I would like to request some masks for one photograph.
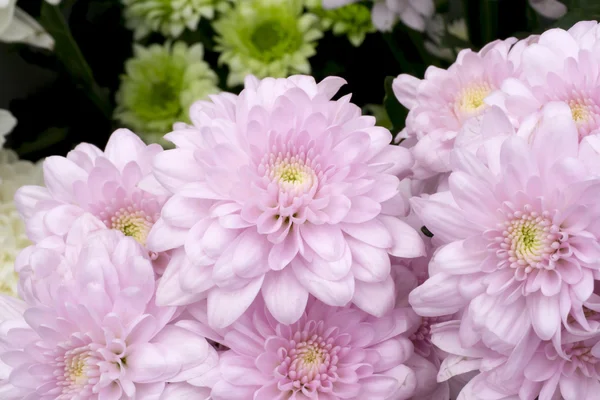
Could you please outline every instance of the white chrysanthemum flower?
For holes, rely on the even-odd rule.
[[[18,278],[14,270],[15,259],[19,252],[30,244],[25,232],[25,226],[16,209],[13,199],[16,190],[23,185],[43,185],[41,162],[35,163],[19,159],[15,152],[3,148],[0,152],[0,293],[13,296],[17,296],[17,286]]]
[[[153,32],[158,32],[167,37],[177,38],[186,28],[195,31],[201,18],[212,19],[217,11],[226,7],[226,0],[121,0],[125,7],[125,12],[126,24],[128,28],[134,30],[136,39],[142,38]]]
[[[31,45],[49,49],[53,49],[54,43],[52,38],[35,19],[30,16],[16,5],[17,0],[0,0],[0,41],[5,42],[19,42],[26,43]],[[53,5],[59,4],[60,0],[47,0],[47,2]]]

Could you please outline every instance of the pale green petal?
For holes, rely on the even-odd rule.
[[[327,30],[331,29],[335,36],[339,36],[346,35],[351,43],[356,47],[360,46],[368,33],[376,32],[376,28],[372,24],[371,12],[368,7],[360,3],[353,3],[334,9],[327,10],[323,9],[321,0],[305,0],[307,5],[311,12],[319,18],[322,29]]]
[[[231,86],[242,83],[245,76],[251,74],[261,78],[269,76],[276,77],[284,77],[299,73],[310,73],[309,57],[315,54],[316,42],[322,35],[319,20],[315,15],[304,13],[302,0],[246,0],[244,1],[232,1],[232,5],[212,24],[216,32],[217,50],[221,52],[219,63],[227,64],[231,72],[226,83]]]
[[[212,19],[215,14],[215,10],[221,10],[226,5],[228,0],[121,0],[125,7],[124,13],[127,27],[135,31],[135,38],[140,39],[146,36],[152,32],[158,32],[168,37],[178,37],[187,28],[193,31],[196,29],[201,18]]]
[[[126,62],[125,68],[126,74],[121,77],[121,85],[116,97],[117,107],[114,117],[120,122],[142,136],[146,141],[151,142],[171,131],[174,122],[189,122],[189,106],[196,101],[206,99],[208,95],[219,92],[217,75],[203,59],[203,49],[201,44],[196,44],[190,47],[183,42],[161,45],[156,44],[146,48],[138,45],[134,46],[134,57]]]

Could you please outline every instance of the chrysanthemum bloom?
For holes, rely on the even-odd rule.
[[[297,322],[289,325],[280,323],[272,316],[262,302],[258,302],[225,333],[223,343],[231,349],[221,355],[219,367],[223,377],[213,388],[211,396],[214,400],[269,399],[285,398],[302,400],[315,399],[339,400],[343,399],[356,400],[362,399],[401,400],[411,398],[416,387],[415,373],[403,363],[412,355],[412,344],[403,334],[411,325],[412,309],[397,309],[382,318],[375,318],[354,307],[330,307],[311,298],[305,311]]]
[[[565,102],[571,108],[572,116],[577,124],[580,137],[584,137],[600,127],[600,73],[598,67],[599,57],[591,50],[582,49],[577,40],[568,31],[553,29],[542,34],[537,43],[532,44],[522,52],[520,61],[522,73],[518,78],[507,79],[501,86],[499,91],[495,92],[485,102],[489,104],[496,104],[505,109],[515,125],[535,124],[535,116],[545,104],[555,101]]]
[[[349,102],[349,95],[335,101],[330,100],[345,81],[331,76],[318,84],[310,76],[295,76],[287,79],[265,79],[247,78],[245,88],[239,96],[225,94],[212,97],[212,102],[197,102],[191,109],[193,125],[176,130],[165,137],[178,147],[156,156],[154,163],[154,177],[174,195],[166,204],[148,239],[149,249],[160,251],[183,247],[186,254],[174,257],[158,287],[158,303],[183,305],[208,297],[210,324],[214,327],[228,326],[245,311],[260,291],[273,316],[282,323],[294,323],[303,313],[309,292],[330,306],[343,306],[352,301],[365,311],[380,317],[393,306],[394,292],[388,253],[406,258],[422,256],[425,246],[414,229],[396,217],[408,208],[398,190],[400,176],[407,174],[413,161],[407,149],[390,145],[391,133],[384,128],[374,126],[374,117],[362,116],[360,109]]]
[[[398,20],[402,21],[407,26],[418,31],[424,31],[426,26],[427,20],[434,14],[435,8],[433,0],[374,0],[375,2],[372,11],[372,16],[373,24],[381,31],[391,31]],[[326,8],[335,8],[359,1],[360,0],[323,0],[323,3]]]
[[[218,62],[228,64],[230,71],[227,82],[229,86],[243,84],[245,76],[251,74],[260,78],[271,77],[286,77],[296,73],[309,74],[311,69],[308,59],[314,55],[317,41],[322,35],[318,17],[313,14],[304,12],[303,0],[248,0],[235,2],[213,25],[216,32],[217,50],[222,53]]]
[[[319,17],[322,25],[325,30],[330,30],[337,36],[346,35],[349,41],[356,47],[360,46],[363,42],[367,34],[375,32],[376,29],[371,20],[371,11],[365,4],[349,4],[339,8],[326,10],[322,6],[322,0],[307,0],[306,2],[310,11]]]
[[[394,92],[399,101],[410,110],[402,136],[419,139],[413,150],[416,161],[415,172],[417,178],[425,178],[450,170],[449,156],[457,133],[469,120],[480,115],[486,108],[485,98],[496,89],[498,89],[506,78],[515,75],[515,69],[512,62],[508,57],[509,50],[515,39],[507,39],[506,41],[494,42],[477,53],[465,49],[460,53],[456,62],[447,70],[442,70],[436,67],[428,67],[423,80],[404,74],[395,79],[393,86]]]
[[[517,135],[509,136],[501,146],[485,146],[488,166],[466,151],[456,151],[449,182],[451,190],[433,195],[427,199],[412,198],[411,205],[427,228],[439,239],[447,243],[435,252],[429,267],[431,278],[411,293],[410,302],[420,315],[433,317],[451,314],[469,308],[462,333],[465,345],[480,338],[479,334],[487,330],[516,344],[532,328],[542,340],[555,340],[560,343],[561,326],[571,312],[581,312],[582,302],[591,297],[599,267],[600,247],[595,224],[600,218],[600,210],[596,205],[600,189],[600,180],[590,178],[583,163],[578,161],[578,132],[565,103],[551,103],[545,110],[538,129],[529,139],[531,144]]]
[[[146,36],[152,32],[159,32],[166,37],[177,37],[181,35],[186,28],[193,31],[197,29],[199,21],[203,18],[210,19],[214,18],[216,11],[222,11],[227,1],[225,0],[121,0],[125,7],[124,14],[126,21],[126,26],[130,29],[134,30],[136,39],[140,39]]]
[[[63,236],[67,234],[75,220],[87,212],[93,214],[109,229],[118,230],[145,245],[150,230],[159,217],[161,208],[167,198],[165,194],[150,194],[136,187],[139,181],[150,174],[152,158],[163,149],[157,144],[146,146],[141,139],[128,130],[117,130],[108,141],[104,152],[90,144],[80,144],[65,157],[53,156],[46,159],[43,164],[44,178],[47,187],[33,186],[25,186],[18,190],[15,199],[18,210],[25,219],[28,237],[35,243],[52,236]],[[166,260],[166,256],[160,254],[152,253],[157,265]]]
[[[0,150],[0,267],[0,293],[16,296],[18,277],[14,269],[14,264],[17,254],[23,249],[31,244],[27,237],[25,230],[25,225],[18,213],[13,200],[16,190],[22,185],[43,184],[41,165],[18,159],[17,155],[13,151],[7,150]]]
[[[203,59],[204,52],[201,44],[196,44],[190,47],[183,42],[176,42],[173,44],[167,43],[163,45],[154,44],[146,48],[138,45],[134,47],[134,57],[125,63],[125,73],[121,78],[121,85],[116,97],[117,103],[115,118],[138,133],[148,142],[161,142],[164,134],[171,131],[175,122],[189,121],[188,111],[191,104],[208,96],[219,92],[217,75]]]
[[[159,398],[167,382],[187,382],[193,385],[205,386],[206,374],[215,368],[219,357],[205,339],[176,324],[169,324],[177,308],[156,306],[154,302],[155,275],[146,251],[134,240],[115,231],[103,230],[87,237],[87,243],[67,275],[49,272],[48,281],[62,281],[45,304],[28,305],[24,302],[19,305],[22,316],[18,318],[3,317],[0,324],[2,372],[2,399],[104,399],[111,400]],[[8,300],[0,296],[0,309],[4,309]]]

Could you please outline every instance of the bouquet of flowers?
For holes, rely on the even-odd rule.
[[[339,0],[122,0],[120,5],[105,1],[26,4],[0,0],[0,40],[13,43],[20,58],[59,68],[52,84],[0,112],[0,132],[12,150],[0,149],[0,399],[5,400],[455,400],[596,400],[600,389],[600,25],[581,16],[600,8],[582,0],[569,8],[555,0],[523,2],[527,24],[537,24],[538,33],[488,40],[503,33],[491,30],[474,14],[503,10],[498,3],[467,1],[460,10],[465,19],[448,23],[455,10],[445,2],[410,0],[359,2]],[[342,88],[352,80],[320,70],[314,73],[311,59],[320,40],[342,40],[358,52],[371,35],[375,43],[387,43],[400,74],[381,82],[382,104],[363,103],[368,90],[355,99]],[[109,36],[127,35],[125,58],[119,78],[117,61],[107,60],[105,75],[90,67],[102,57],[78,43],[68,21],[85,9],[93,27],[123,17]],[[42,102],[61,87],[70,118],[64,119],[56,104]],[[411,57],[433,61],[421,74]],[[404,54],[396,39],[409,37],[412,48]],[[37,104],[42,119],[24,111]],[[108,138],[94,131],[117,127]]]

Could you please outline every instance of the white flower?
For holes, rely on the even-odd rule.
[[[399,20],[409,27],[418,31],[424,31],[426,27],[427,21],[433,14],[435,10],[435,6],[433,0],[373,0],[375,3],[372,10],[372,16],[373,24],[381,31],[391,31],[396,22]],[[323,0],[323,4],[324,8],[335,8],[359,1],[357,0]]]
[[[2,148],[5,142],[5,136],[9,134],[13,129],[16,125],[17,121],[15,118],[8,110],[0,109],[0,148]]]
[[[49,49],[53,48],[54,42],[51,36],[47,34],[41,25],[33,18],[16,6],[16,0],[0,0],[0,41],[7,42],[21,42],[40,47]],[[51,4],[56,5],[61,0],[46,0]]]
[[[24,160],[20,160],[14,151],[3,148],[0,152],[0,293],[9,295],[16,296],[18,277],[14,270],[15,258],[20,251],[31,244],[26,236],[25,225],[18,213],[13,200],[16,190],[23,185],[43,185],[43,178],[41,162],[35,164]]]
[[[567,7],[562,3],[556,0],[529,0],[531,7],[537,12],[543,16],[550,19],[558,19],[562,17],[567,11]]]

